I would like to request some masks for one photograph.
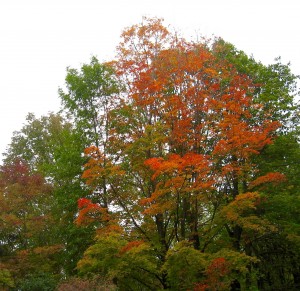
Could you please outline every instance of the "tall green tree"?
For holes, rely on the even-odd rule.
[[[92,57],[90,64],[84,64],[79,70],[71,68],[67,68],[66,85],[66,92],[62,89],[58,90],[63,106],[63,110],[69,114],[76,124],[76,128],[80,131],[86,140],[89,146],[95,146],[102,151],[103,155],[102,166],[105,168],[108,162],[109,142],[110,115],[109,113],[118,101],[117,94],[120,90],[119,83],[112,68],[109,64],[101,64],[96,57]],[[98,193],[98,197],[102,197],[101,202],[104,208],[108,208],[107,185],[106,178],[104,174],[101,183],[94,188],[92,192]]]
[[[101,64],[96,57],[92,57],[90,64],[83,64],[80,70],[72,68],[67,68],[67,75],[65,79],[66,93],[61,87],[59,90],[59,95],[62,102],[63,108],[72,118],[76,124],[77,128],[81,130],[88,142],[98,147],[105,147],[105,143],[107,139],[109,119],[108,112],[115,100],[111,97],[119,92],[119,87],[112,67],[107,64]]]

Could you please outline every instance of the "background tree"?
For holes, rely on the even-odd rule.
[[[2,166],[0,174],[0,189],[1,213],[0,217],[1,231],[1,262],[7,270],[8,269],[15,279],[16,285],[26,274],[41,271],[57,274],[59,270],[57,259],[61,252],[62,246],[57,243],[51,231],[55,222],[51,212],[53,203],[53,197],[51,196],[52,188],[39,173],[30,173],[29,168],[25,161],[17,160],[12,164]]]
[[[109,112],[114,107],[117,102],[116,94],[120,91],[119,86],[112,67],[107,64],[100,64],[96,57],[92,57],[90,64],[83,64],[80,71],[70,68],[67,69],[66,84],[67,93],[60,89],[59,93],[64,110],[69,114],[76,125],[76,127],[82,134],[87,143],[86,147],[91,146],[95,146],[102,151],[103,155],[102,166],[105,169],[107,161],[109,148],[109,137],[108,132],[110,124],[110,117]],[[108,208],[108,202],[106,180],[104,175],[101,182],[94,190],[101,199],[102,206]]]
[[[273,144],[266,146],[255,159],[254,163],[259,170],[253,175],[257,177],[259,172],[262,176],[270,172],[279,172],[285,175],[285,183],[268,184],[258,187],[266,200],[266,218],[279,228],[274,232],[269,232],[256,238],[252,238],[252,250],[260,260],[260,264],[266,273],[261,281],[261,288],[287,288],[289,279],[287,273],[293,273],[295,284],[299,285],[299,267],[297,263],[299,250],[297,240],[299,229],[299,222],[294,220],[298,215],[295,211],[299,193],[297,179],[298,174],[299,146],[299,106],[297,102],[299,94],[297,84],[299,77],[291,73],[290,64],[282,64],[280,58],[275,58],[275,63],[267,66],[255,61],[254,57],[249,57],[243,52],[238,50],[231,44],[219,39],[213,46],[213,53],[219,58],[228,60],[234,64],[238,71],[246,74],[252,78],[257,85],[254,92],[254,101],[261,103],[271,112],[270,119],[279,121],[281,125],[277,132],[277,137]],[[274,256],[267,256],[265,252],[267,248]],[[278,263],[277,268],[271,267]],[[287,271],[287,266],[293,267]],[[286,239],[290,236],[294,238]]]
[[[28,166],[28,172],[33,173],[37,172],[47,180],[52,189],[49,198],[49,207],[54,223],[48,226],[51,231],[52,239],[58,244],[63,246],[64,251],[57,259],[64,273],[67,275],[76,273],[75,267],[82,253],[87,247],[92,237],[91,230],[77,227],[74,223],[77,211],[77,201],[86,191],[81,178],[82,166],[86,160],[82,155],[83,150],[87,145],[85,138],[77,130],[74,126],[59,114],[50,113],[49,115],[36,118],[33,114],[29,114],[26,123],[20,131],[15,132],[11,142],[5,155],[4,164],[8,166],[13,165],[17,159],[21,159],[25,161]]]

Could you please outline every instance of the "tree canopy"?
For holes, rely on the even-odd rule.
[[[67,68],[66,87],[58,89],[63,108],[60,113],[50,114],[39,119],[30,114],[24,127],[15,133],[0,170],[1,230],[0,284],[5,287],[32,290],[34,283],[40,284],[37,290],[49,290],[44,286],[57,286],[58,290],[108,288],[116,290],[295,290],[300,287],[300,281],[299,160],[300,155],[297,94],[297,78],[278,57],[273,65],[266,66],[221,39],[189,41],[172,32],[157,18],[144,18],[142,23],[123,30],[115,59],[102,64],[95,56],[79,69]]]

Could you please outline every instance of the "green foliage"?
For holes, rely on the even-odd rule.
[[[200,286],[205,287],[209,290],[229,290],[231,285],[236,282],[241,286],[242,290],[254,290],[257,275],[255,271],[251,270],[250,266],[258,261],[256,259],[241,253],[224,248],[220,251],[212,254],[202,252],[198,250],[195,250],[191,244],[186,242],[181,242],[168,252],[164,266],[164,269],[168,275],[168,280],[171,290],[189,290],[198,288],[201,290]]]
[[[90,143],[93,143],[99,147],[98,141],[104,139],[107,132],[106,128],[108,121],[108,117],[106,114],[111,105],[111,99],[113,95],[119,92],[119,86],[114,74],[114,72],[110,66],[99,63],[96,57],[92,57],[90,64],[84,64],[79,71],[77,69],[69,68],[67,69],[66,84],[67,93],[66,94],[62,88],[59,89],[59,94],[64,108],[71,116],[77,124],[77,128],[81,130]]]
[[[58,280],[49,273],[45,273],[40,272],[32,274],[26,276],[25,278],[18,282],[17,289],[17,290],[28,291],[51,291],[55,290],[58,282],[56,281]]]
[[[4,289],[5,291],[5,288],[11,288],[15,286],[14,280],[10,271],[2,266],[0,264],[0,287]]]
[[[110,280],[116,283],[120,289],[127,290],[131,288],[134,290],[139,290],[139,288],[145,288],[142,290],[157,290],[161,288],[161,284],[158,278],[160,275],[157,265],[158,261],[154,258],[154,252],[148,244],[142,241],[134,241],[130,242],[126,241],[121,233],[117,232],[111,232],[111,233],[97,236],[94,244],[87,249],[83,257],[78,263],[77,267],[81,275],[97,274],[108,280]]]
[[[102,275],[109,277],[109,270],[113,270],[116,266],[118,262],[118,256],[119,251],[126,243],[126,242],[119,233],[112,233],[102,237],[99,236],[96,238],[96,242],[85,251],[84,256],[78,263],[77,267],[80,271],[80,273],[85,274],[91,273],[93,272],[97,272]]]
[[[158,290],[162,288],[161,280],[160,278],[165,275],[163,271],[161,274],[159,267],[159,260],[155,256],[155,252],[151,246],[145,242],[141,241],[133,241],[128,243],[119,251],[120,257],[120,262],[117,268],[113,272],[117,278],[118,286],[122,289],[126,290],[130,288],[130,287],[136,289],[141,288],[145,290]]]
[[[244,253],[238,252],[224,248],[221,250],[211,255],[211,259],[215,260],[219,258],[225,258],[227,267],[227,272],[225,273],[223,278],[224,282],[231,286],[237,282],[238,282],[241,287],[241,290],[257,290],[257,280],[259,277],[259,271],[255,267],[259,260],[256,257],[247,255]]]
[[[166,262],[164,265],[165,270],[168,275],[168,280],[172,290],[187,290],[194,287],[197,282],[204,281],[205,277],[205,270],[209,263],[209,256],[206,254],[194,249],[190,243],[182,242],[169,251],[166,257]]]

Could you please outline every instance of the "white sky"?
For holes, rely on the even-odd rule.
[[[170,25],[187,36],[204,35],[209,36],[213,35],[219,36],[232,43],[238,48],[253,56],[265,64],[269,64],[278,56],[282,57],[283,62],[291,61],[293,74],[300,74],[300,0],[147,0],[80,0],[0,0],[0,139],[0,153],[4,152],[10,141],[13,131],[20,130],[28,112],[33,112],[39,117],[46,114],[50,111],[58,111],[60,104],[57,92],[59,86],[63,86],[67,66],[78,67],[83,63],[88,63],[92,55],[96,55],[100,61],[110,60],[114,55],[115,48],[120,40],[120,33],[126,27],[140,22],[143,15],[161,17],[165,19],[165,25]]]

